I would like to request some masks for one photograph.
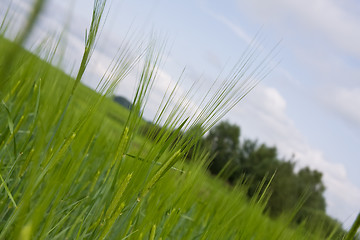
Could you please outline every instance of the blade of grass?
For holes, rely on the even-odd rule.
[[[351,240],[355,239],[355,236],[357,232],[360,227],[360,213],[359,213],[348,233],[345,238],[345,240]]]
[[[3,185],[8,196],[16,209],[17,207],[17,205],[9,189],[8,188],[8,187],[1,174],[0,173],[0,177],[2,184],[1,182],[0,188],[0,190]]]

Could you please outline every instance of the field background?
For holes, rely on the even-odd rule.
[[[141,115],[148,91],[156,76],[158,57],[156,47],[150,47],[144,57],[144,64],[131,112],[115,103],[110,97],[115,86],[127,73],[124,69],[130,66],[126,57],[119,60],[118,78],[104,80],[98,93],[81,84],[81,78],[93,47],[102,12],[102,1],[96,1],[93,24],[87,37],[83,60],[76,78],[72,78],[51,65],[56,49],[40,49],[43,59],[24,50],[20,45],[26,38],[26,31],[16,44],[0,37],[0,75],[1,79],[0,152],[1,187],[0,204],[0,239],[237,239],[322,239],[335,237],[336,229],[325,237],[321,226],[315,226],[310,230],[303,225],[294,227],[291,222],[296,210],[273,220],[264,211],[267,198],[266,191],[267,185],[259,186],[258,194],[250,200],[246,197],[246,186],[240,185],[232,187],[207,172],[206,167],[212,156],[200,149],[193,151],[191,163],[186,161],[189,149],[195,146],[200,136],[194,134],[180,139],[181,133],[199,124],[208,129],[216,123],[228,108],[229,98],[222,98],[223,92],[235,97],[235,102],[245,94],[232,95],[232,81],[214,95],[215,102],[209,102],[209,107],[199,118],[189,119],[175,108],[165,120],[160,112],[157,123],[163,122],[162,131],[154,137],[155,129],[148,132],[148,138],[139,134],[139,129],[146,124]]]

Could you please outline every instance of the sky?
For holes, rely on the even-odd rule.
[[[260,44],[259,51],[265,55],[279,43],[272,60],[276,65],[268,76],[225,116],[224,120],[240,126],[242,138],[256,139],[271,146],[277,146],[280,158],[289,159],[294,156],[298,167],[308,166],[321,171],[326,188],[327,213],[336,218],[348,228],[352,223],[360,209],[360,43],[360,2],[355,0],[344,1],[324,0],[305,1],[295,0],[250,1],[242,0],[217,1],[213,0],[190,0],[176,1],[154,0],[114,0],[108,2],[107,19],[83,82],[94,88],[122,44],[136,47],[141,41],[146,42],[155,34],[159,40],[166,39],[166,49],[163,54],[163,60],[144,115],[150,120],[167,87],[174,86],[185,68],[183,79],[178,90],[180,94],[187,93],[192,82],[200,80],[202,90],[222,73],[226,74],[241,57],[244,51],[254,39]],[[85,29],[89,27],[92,10],[92,1],[86,0],[50,0],[40,18],[28,43],[28,48],[33,49],[45,38],[51,36],[59,36],[67,25],[64,37],[65,61],[62,65],[65,70],[73,74],[78,67],[84,45]],[[32,0],[0,0],[0,19],[2,19],[9,4],[13,18],[11,29],[19,29],[31,8]],[[135,71],[116,88],[116,93],[131,99],[138,74]],[[196,107],[196,100],[190,100],[192,105]],[[203,91],[199,90],[197,94],[202,95]]]

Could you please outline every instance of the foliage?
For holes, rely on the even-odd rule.
[[[50,65],[57,50],[41,45],[40,52],[44,60],[22,49],[21,44],[30,31],[44,1],[38,0],[29,25],[14,44],[0,36],[0,76],[1,80],[0,139],[0,239],[207,239],[316,239],[320,237],[307,231],[303,226],[288,228],[292,217],[285,216],[274,221],[263,214],[265,206],[255,195],[249,202],[243,187],[239,184],[232,188],[207,174],[205,166],[209,158],[208,153],[194,147],[205,132],[250,91],[256,82],[250,76],[258,77],[264,74],[257,65],[247,76],[242,69],[251,69],[251,56],[257,55],[251,46],[233,73],[210,98],[210,102],[205,102],[200,116],[187,116],[177,108],[170,109],[170,114],[165,120],[162,113],[168,108],[166,103],[154,121],[154,126],[164,123],[160,129],[150,128],[145,139],[137,134],[140,126],[145,124],[141,117],[147,96],[155,79],[162,49],[151,43],[145,53],[132,109],[128,111],[118,106],[108,98],[120,80],[124,78],[137,60],[130,57],[128,48],[116,61],[108,76],[102,79],[97,93],[81,84],[81,80],[94,48],[106,1],[95,0],[92,23],[85,39],[83,58],[75,80]],[[191,150],[194,161],[188,163],[184,160]],[[171,96],[163,102],[173,100]],[[118,122],[113,116],[123,120]]]
[[[214,153],[215,157],[210,164],[209,169],[213,174],[217,174],[221,172],[225,165],[227,165],[226,173],[223,172],[222,175],[231,178],[232,172],[228,172],[233,170],[232,166],[236,165],[238,155],[239,145],[240,129],[236,126],[232,126],[226,122],[218,124],[215,129],[211,129],[208,135],[205,140],[210,148],[212,153]]]
[[[116,96],[112,99],[116,102],[121,105],[125,108],[131,110],[132,106],[131,102],[124,97],[120,96]]]
[[[280,160],[278,156],[276,147],[269,147],[264,144],[259,145],[257,141],[246,139],[241,143],[239,142],[240,136],[240,127],[231,124],[227,122],[222,122],[211,130],[205,140],[215,158],[210,164],[209,170],[214,174],[222,173],[227,181],[233,184],[237,181],[248,184],[248,189],[247,194],[250,198],[255,196],[258,192],[261,184],[264,186],[270,184],[269,191],[266,207],[272,217],[277,217],[285,213],[296,211],[296,213],[293,217],[293,223],[299,225],[305,221],[307,226],[321,226],[324,236],[329,236],[334,233],[337,238],[346,234],[339,223],[325,214],[326,207],[324,196],[325,187],[322,181],[322,173],[316,170],[311,170],[308,166],[295,172],[295,162],[292,160]],[[226,169],[231,169],[231,174],[223,174]],[[312,230],[317,231],[318,229],[311,228]],[[333,233],[335,228],[339,229]]]

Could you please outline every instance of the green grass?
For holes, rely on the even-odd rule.
[[[128,111],[107,98],[121,79],[125,77],[135,60],[125,57],[117,59],[116,79],[104,79],[98,93],[84,86],[80,82],[93,48],[103,8],[103,1],[96,1],[94,18],[87,37],[82,63],[75,80],[50,64],[55,49],[47,49],[46,62],[24,50],[17,44],[0,37],[1,112],[0,117],[0,174],[1,178],[0,213],[0,239],[195,239],[323,239],[322,233],[312,234],[301,226],[290,227],[291,214],[272,221],[264,212],[265,202],[257,200],[261,194],[250,201],[246,198],[246,186],[231,187],[205,172],[209,157],[206,152],[195,152],[190,163],[185,162],[185,155],[188,149],[195,144],[198,136],[187,139],[177,137],[181,131],[198,124],[209,130],[229,109],[246,95],[256,83],[248,80],[237,85],[253,54],[251,49],[229,77],[210,99],[215,99],[204,103],[204,108],[199,117],[189,117],[175,108],[166,120],[161,113],[155,122],[163,121],[166,128],[152,141],[137,134],[138,129],[144,122],[139,116],[156,74],[161,48],[150,45],[144,58],[144,65],[132,111]],[[5,64],[11,59],[11,65]]]

